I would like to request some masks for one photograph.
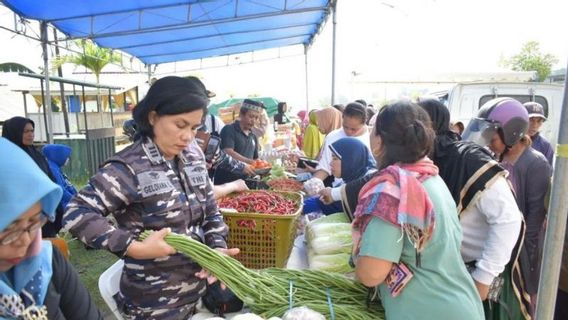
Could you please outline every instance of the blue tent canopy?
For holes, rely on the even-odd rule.
[[[96,0],[44,0],[40,1],[18,0],[0,0],[16,13],[26,18],[49,22],[70,38],[90,38],[100,46],[121,50],[138,58],[146,64],[154,64],[232,54],[299,44],[310,45],[327,18],[336,0]]]

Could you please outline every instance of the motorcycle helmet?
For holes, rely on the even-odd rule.
[[[137,126],[135,121],[134,119],[130,119],[123,122],[123,134],[124,134],[129,137],[129,141],[133,141],[137,130]]]
[[[529,117],[526,108],[518,101],[514,99],[506,97],[492,99],[486,102],[479,110],[477,117],[470,121],[462,136],[464,140],[472,141],[482,146],[486,146],[490,144],[491,140],[495,133],[499,134],[505,145],[509,148],[519,141],[527,133],[529,122]]]

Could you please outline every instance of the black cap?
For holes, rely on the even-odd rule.
[[[527,102],[523,104],[527,110],[529,114],[529,118],[534,117],[538,117],[543,119],[546,120],[547,118],[544,111],[544,107],[539,103],[535,102]]]
[[[244,99],[241,105],[241,108],[244,109],[248,109],[257,111],[261,111],[264,109],[266,109],[264,104],[262,102],[250,99]]]

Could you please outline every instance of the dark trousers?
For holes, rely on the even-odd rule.
[[[564,320],[568,319],[568,293],[563,291],[559,289],[557,293],[555,312],[554,320]]]

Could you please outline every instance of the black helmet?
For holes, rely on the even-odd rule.
[[[136,133],[137,131],[137,127],[136,123],[134,119],[130,119],[123,122],[123,134],[124,134],[129,137],[129,140],[133,141]]]

